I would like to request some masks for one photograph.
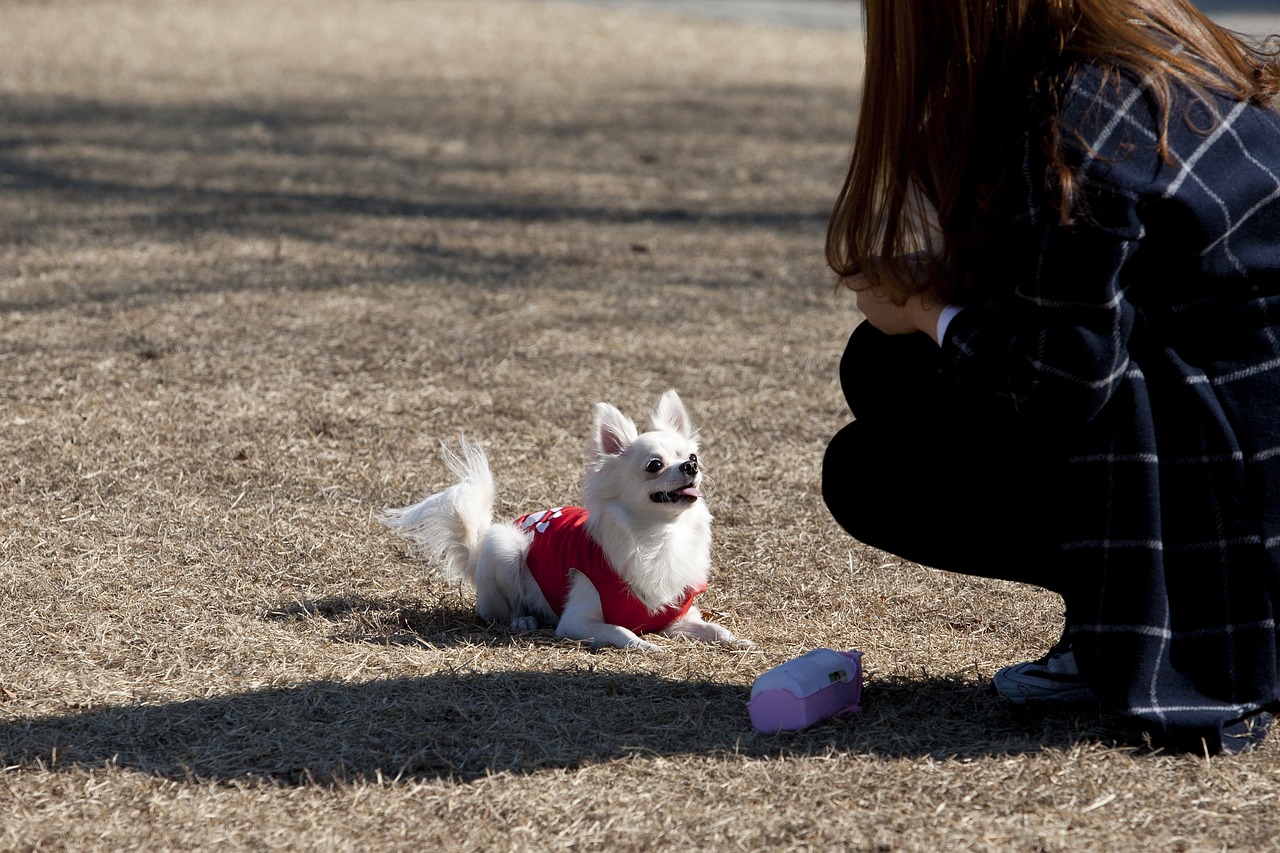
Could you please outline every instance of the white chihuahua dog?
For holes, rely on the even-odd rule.
[[[414,543],[418,552],[435,561],[444,577],[469,581],[476,589],[476,612],[484,619],[509,624],[513,630],[534,630],[541,624],[556,625],[556,635],[590,642],[594,646],[661,650],[638,635],[651,632],[747,647],[723,626],[704,620],[693,599],[706,590],[710,566],[711,518],[700,489],[703,475],[695,427],[676,391],[666,391],[653,412],[651,431],[639,435],[634,422],[609,403],[597,403],[581,508],[564,506],[525,515],[508,524],[493,522],[494,482],[484,452],[463,440],[460,455],[445,449],[446,460],[459,482],[413,506],[386,510],[379,520]]]

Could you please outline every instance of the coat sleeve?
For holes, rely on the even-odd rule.
[[[1072,224],[1063,224],[1044,190],[1046,163],[1028,137],[1022,148],[1021,180],[1008,193],[1021,213],[995,238],[978,289],[993,296],[988,304],[969,306],[952,321],[942,342],[942,373],[967,394],[975,394],[1027,420],[1066,427],[1089,422],[1104,407],[1131,368],[1129,345],[1135,322],[1135,309],[1125,296],[1126,266],[1131,264],[1144,231],[1140,216],[1140,189],[1157,167],[1154,146],[1134,146],[1128,140],[1143,124],[1128,111],[1146,107],[1122,99],[1112,103],[1085,95],[1074,98],[1076,116],[1064,110],[1064,119],[1082,122],[1082,137],[1093,141],[1084,149],[1100,155],[1083,163],[1084,211]]]

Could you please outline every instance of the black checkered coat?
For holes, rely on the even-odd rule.
[[[1096,68],[1077,72],[1060,107],[1062,133],[1084,140],[1077,148],[1086,208],[1071,226],[1063,225],[1046,192],[1047,163],[1037,144],[1025,144],[1021,174],[1003,193],[1008,220],[986,265],[980,265],[984,304],[967,307],[950,324],[942,348],[944,375],[964,390],[1052,430],[1066,470],[1045,510],[1045,527],[1061,544],[1061,562],[1043,568],[1046,586],[1065,594],[1069,635],[1082,671],[1106,703],[1174,739],[1214,738],[1221,726],[1280,698],[1275,607],[1280,603],[1280,116],[1257,107],[1226,100],[1214,102],[1222,118],[1213,125],[1205,105],[1176,104],[1169,130],[1172,164],[1157,156],[1153,100],[1129,80],[1103,86]]]

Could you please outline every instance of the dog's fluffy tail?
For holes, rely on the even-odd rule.
[[[412,541],[415,552],[433,562],[445,577],[474,583],[481,536],[492,523],[495,488],[486,456],[481,448],[462,439],[459,454],[442,445],[445,461],[458,480],[456,484],[411,506],[384,510],[378,520],[399,535]]]

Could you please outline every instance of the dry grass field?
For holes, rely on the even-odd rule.
[[[821,266],[821,233],[847,153],[861,57],[854,35],[712,22],[538,0],[118,0],[9,0],[0,14],[0,848],[7,850],[217,849],[522,850],[1265,850],[1280,844],[1280,746],[1235,759],[1164,755],[1135,747],[1097,714],[1018,712],[996,702],[986,683],[999,665],[1039,655],[1058,635],[1061,604],[1044,592],[922,569],[858,545],[828,520],[816,489],[823,445],[848,417],[833,374],[856,312]],[[447,484],[438,444],[464,433],[486,445],[501,487],[500,510],[513,514],[575,499],[592,403],[603,398],[639,418],[668,386],[678,388],[702,427],[717,540],[707,610],[758,647],[733,651],[665,640],[665,654],[597,652],[542,632],[520,635],[476,619],[467,592],[426,576],[373,516]],[[865,712],[792,735],[755,734],[743,706],[756,675],[819,645],[865,651]]]

